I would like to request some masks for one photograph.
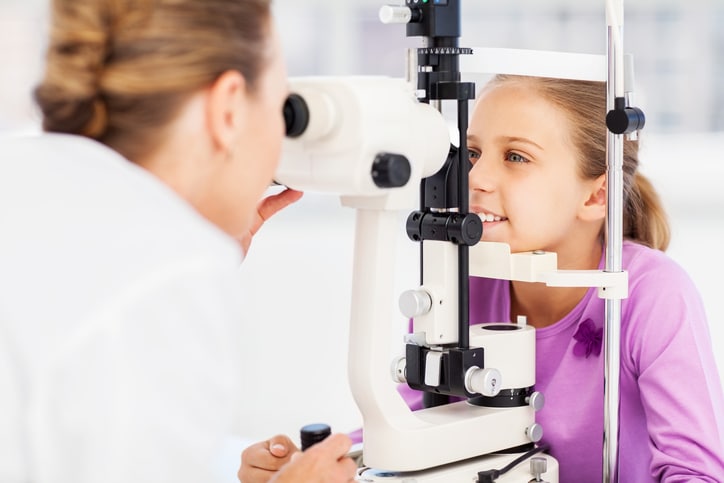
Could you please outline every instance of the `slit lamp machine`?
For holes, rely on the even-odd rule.
[[[644,123],[643,112],[629,104],[631,66],[622,53],[623,1],[607,0],[607,55],[460,47],[462,0],[407,0],[405,5],[381,7],[379,17],[383,23],[405,25],[407,37],[421,37],[422,47],[409,50],[407,79],[380,77],[311,77],[290,79],[291,93],[284,107],[287,136],[275,181],[295,189],[339,194],[343,205],[356,210],[356,219],[348,368],[351,391],[363,417],[363,462],[357,480],[364,482],[448,483],[558,481],[558,463],[538,443],[544,430],[535,420],[535,413],[544,405],[544,395],[535,390],[535,331],[524,320],[469,326],[469,275],[544,283],[550,286],[598,286],[598,295],[606,300],[604,426],[603,483],[617,481],[620,300],[628,295],[627,276],[621,265],[622,239],[623,136],[634,136]],[[462,81],[462,73],[499,73],[601,81],[607,81],[608,115],[607,157],[608,199],[605,269],[598,271],[558,271],[555,252],[511,253],[507,244],[480,242],[483,226],[479,216],[468,212],[468,154],[466,144],[469,102],[475,98],[475,83]],[[406,234],[420,249],[420,284],[399,295],[394,293],[395,248],[401,210],[407,213]],[[397,304],[414,328],[406,338],[404,355],[389,360],[390,308]],[[425,409],[411,411],[396,389],[401,383],[424,392]],[[443,103],[452,103],[457,114],[457,132],[454,136],[441,112]],[[441,404],[448,395],[463,399],[458,402]]]

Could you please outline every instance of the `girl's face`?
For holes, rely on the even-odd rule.
[[[470,211],[478,214],[483,220],[483,240],[509,243],[512,252],[543,250],[561,253],[582,244],[582,233],[594,233],[600,226],[603,209],[599,208],[593,220],[590,208],[592,193],[596,193],[595,180],[583,180],[579,175],[577,153],[569,136],[569,120],[562,111],[540,95],[535,88],[520,82],[510,82],[487,88],[477,102],[469,127],[467,143],[473,165],[470,174]]]

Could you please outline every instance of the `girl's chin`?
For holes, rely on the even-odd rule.
[[[481,241],[483,242],[487,242],[504,243],[510,245],[510,253],[515,253],[521,251],[526,251],[521,249],[516,243],[511,241],[509,238],[501,236],[496,236],[495,234],[487,233],[487,235],[484,229],[483,234]]]
[[[503,222],[483,222],[483,232],[482,236],[481,241],[492,242],[496,242],[509,243],[509,239],[503,235],[501,230]]]

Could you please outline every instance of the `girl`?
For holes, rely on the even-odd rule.
[[[658,197],[649,183],[638,171],[638,142],[624,142],[624,228],[623,267],[629,275],[629,297],[622,301],[620,407],[619,482],[724,482],[724,404],[702,303],[696,289],[684,271],[663,253],[669,241],[669,228]],[[605,86],[600,83],[498,75],[484,89],[472,114],[467,141],[470,154],[470,209],[484,219],[483,240],[509,243],[513,252],[541,249],[558,253],[559,269],[603,269],[606,202],[606,109]],[[602,478],[603,370],[602,341],[605,303],[592,288],[550,288],[540,284],[473,278],[470,286],[471,323],[500,322],[524,315],[537,330],[537,389],[546,395],[546,405],[537,415],[552,455],[560,462],[560,483],[597,482]],[[400,390],[412,408],[422,407],[422,395],[404,385]],[[289,441],[278,436],[273,443],[287,449]]]
[[[252,234],[268,216],[301,196],[290,190],[256,205],[275,173],[284,133],[282,107],[287,95],[286,74],[268,0],[55,0],[45,77],[36,92],[45,130],[53,134],[0,141],[0,401],[0,482],[69,483],[126,482],[219,482],[217,456],[243,415],[243,372],[253,365],[244,360],[243,331],[259,321],[243,321],[238,267]],[[344,483],[353,477],[356,465],[345,456],[351,444],[347,435],[333,435],[278,473],[276,482]]]
[[[660,201],[650,183],[638,171],[638,142],[624,141],[624,228],[623,267],[629,275],[629,296],[622,301],[620,407],[619,476],[622,482],[724,481],[724,402],[712,351],[704,309],[694,285],[684,271],[663,253],[669,242],[669,229]],[[606,209],[606,109],[605,86],[601,83],[499,75],[486,86],[477,103],[467,132],[470,155],[470,209],[484,219],[483,240],[509,243],[514,253],[539,249],[558,253],[559,269],[602,269],[604,265],[604,221]],[[550,288],[541,284],[472,278],[470,290],[472,324],[514,319],[521,314],[537,329],[536,389],[546,396],[546,406],[536,415],[553,456],[560,461],[560,483],[601,481],[602,469],[603,404],[603,367],[602,344],[605,303],[592,288]]]

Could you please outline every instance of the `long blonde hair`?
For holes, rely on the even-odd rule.
[[[43,126],[46,131],[79,134],[98,140],[133,160],[150,152],[187,97],[196,90],[210,84],[226,70],[239,70],[252,91],[266,60],[270,0],[53,0],[52,23],[44,78],[35,91],[35,99],[43,114]]]
[[[606,89],[604,83],[596,82],[502,75],[498,75],[492,79],[488,85],[492,86],[512,82],[520,82],[536,90],[545,98],[563,111],[570,121],[569,125],[571,138],[579,155],[580,174],[585,179],[595,179],[606,173]],[[623,178],[624,205],[623,214],[623,237],[656,249],[666,250],[670,240],[670,230],[667,218],[660,199],[650,181],[638,171],[639,160],[638,156],[639,146],[638,141],[625,140],[624,145]]]

